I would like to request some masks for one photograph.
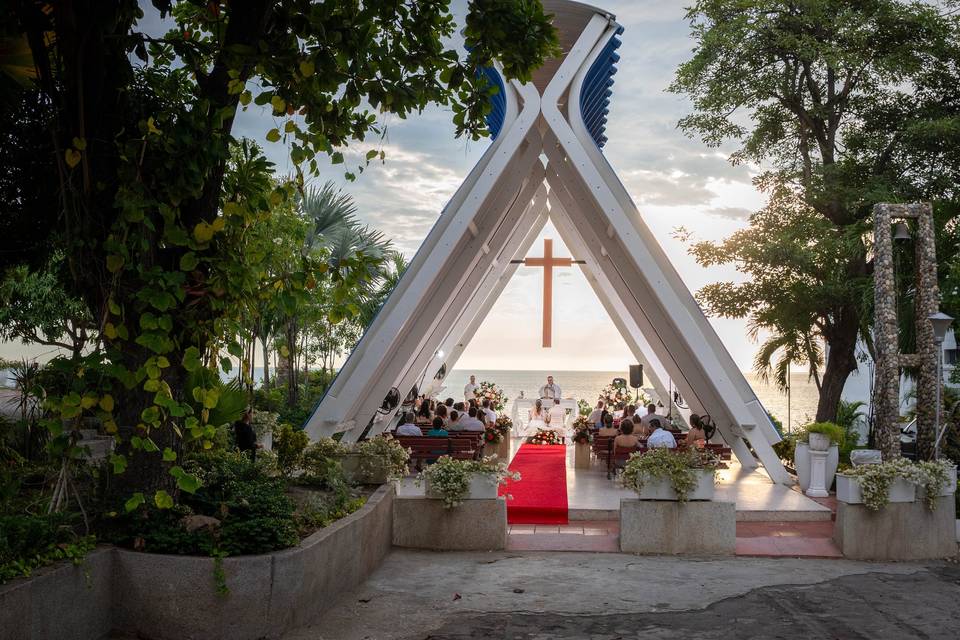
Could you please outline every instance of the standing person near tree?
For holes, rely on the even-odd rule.
[[[233,423],[236,446],[242,452],[250,451],[251,460],[255,463],[257,449],[261,447],[257,442],[257,438],[256,433],[252,426],[252,409],[247,409],[239,420]]]

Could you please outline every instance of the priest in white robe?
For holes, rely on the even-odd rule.
[[[552,375],[547,377],[547,384],[541,387],[539,391],[541,399],[554,400],[558,400],[562,397],[559,385],[555,384],[553,376]]]

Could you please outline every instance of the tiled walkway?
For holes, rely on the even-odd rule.
[[[736,554],[743,556],[841,558],[842,554],[832,541],[833,521],[818,521],[816,522],[737,522],[736,533]]]
[[[619,521],[576,521],[566,525],[510,525],[508,532],[507,550],[518,551],[572,551],[619,552]]]

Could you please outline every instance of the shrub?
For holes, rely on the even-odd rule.
[[[945,460],[913,463],[905,458],[897,458],[877,465],[864,465],[845,471],[846,475],[857,478],[865,505],[870,510],[877,511],[885,507],[889,502],[889,488],[898,477],[905,479],[923,489],[925,493],[925,506],[932,511],[936,509],[938,495],[947,478],[947,468],[950,463]]]
[[[283,424],[274,434],[273,450],[277,455],[277,464],[280,471],[284,476],[289,476],[302,465],[304,449],[309,445],[309,438],[303,430],[295,429],[288,424]]]
[[[374,474],[378,465],[387,464],[387,474],[389,479],[399,479],[407,473],[407,466],[410,454],[398,441],[388,436],[383,436],[362,441],[354,446],[354,452],[361,454],[361,471],[367,474]]]
[[[507,479],[520,480],[520,473],[508,471],[506,462],[497,461],[495,457],[485,458],[481,461],[469,460],[458,460],[442,455],[435,463],[429,466],[420,473],[417,478],[417,485],[428,481],[433,492],[442,499],[444,508],[452,508],[461,504],[469,490],[469,474],[474,473],[490,474],[495,477],[498,484],[504,484]]]
[[[297,479],[298,483],[333,488],[345,486],[345,482],[340,458],[349,450],[337,441],[327,438],[322,438],[309,446],[303,451],[301,466],[302,473]]]
[[[0,584],[15,578],[29,576],[35,569],[67,559],[79,564],[87,553],[95,547],[95,538],[91,536],[78,536],[71,525],[69,516],[60,512],[48,515],[0,515]]]
[[[804,426],[804,441],[809,441],[809,433],[816,433],[825,435],[830,438],[831,443],[843,446],[846,440],[846,433],[843,428],[831,422],[816,422]]]

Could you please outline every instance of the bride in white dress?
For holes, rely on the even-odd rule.
[[[538,430],[547,429],[547,413],[544,411],[541,400],[537,399],[535,406],[528,411],[528,422],[524,430],[523,437],[528,437],[536,434]]]

